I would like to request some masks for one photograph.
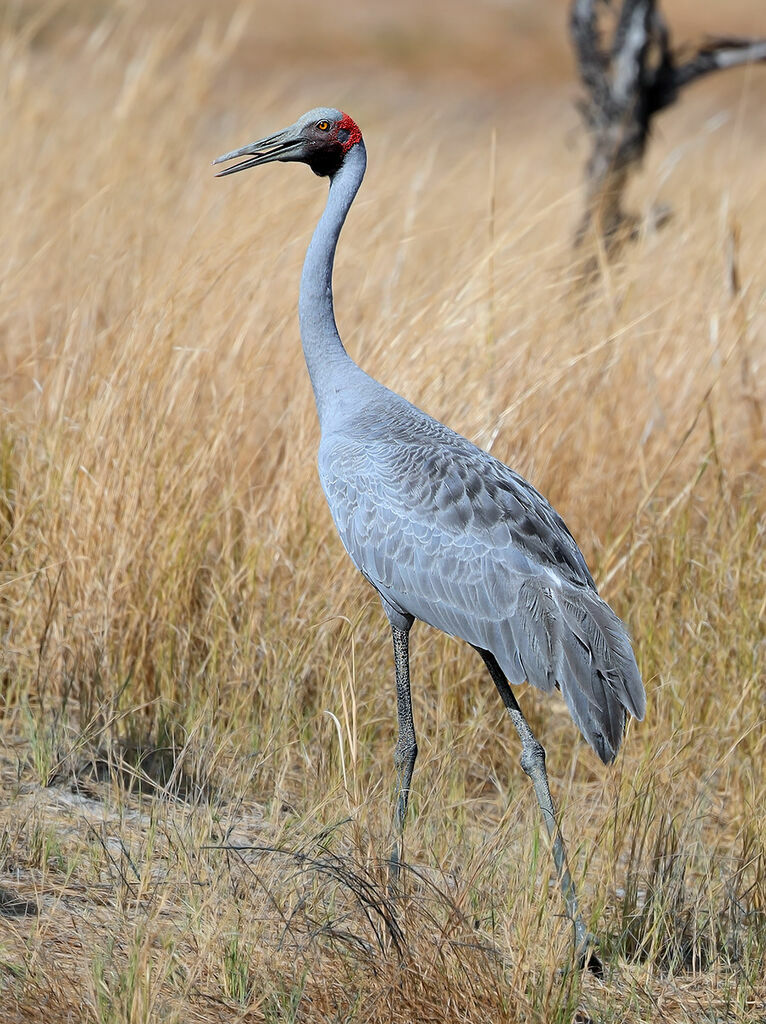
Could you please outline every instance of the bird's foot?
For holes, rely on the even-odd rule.
[[[576,929],[576,945],[575,949],[577,969],[581,971],[587,969],[599,980],[603,979],[604,973],[603,963],[598,954],[598,938],[592,933]]]
[[[594,947],[590,947],[581,953],[580,969],[586,969],[595,977],[599,980],[603,980],[604,976],[604,967],[602,961]]]

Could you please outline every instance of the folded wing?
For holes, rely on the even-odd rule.
[[[368,421],[323,440],[320,450],[320,475],[340,537],[357,567],[393,607],[493,654],[511,683],[525,680],[548,693],[558,686],[580,731],[605,763],[614,759],[622,739],[626,712],[641,720],[645,710],[644,689],[625,627],[599,595],[582,555],[560,516],[530,484],[496,459],[421,412],[414,430],[411,406],[403,401],[405,429],[399,430],[395,414],[379,424]]]

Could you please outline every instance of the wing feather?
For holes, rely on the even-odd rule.
[[[644,689],[625,626],[599,596],[582,555],[560,516],[530,484],[487,453],[400,399],[404,407],[398,419],[388,407],[385,419],[359,416],[344,430],[323,437],[319,460],[320,477],[340,536],[353,561],[392,607],[493,653],[511,683],[526,681],[548,693],[558,686],[579,729],[605,763],[613,759],[620,744],[627,712],[641,720],[645,709]]]

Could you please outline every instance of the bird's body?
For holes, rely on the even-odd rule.
[[[586,563],[562,519],[539,492],[500,461],[380,385],[371,391],[368,402],[341,426],[323,434],[319,452],[319,474],[338,532],[355,565],[377,590],[391,614],[417,619],[493,654],[509,683],[527,682],[549,693],[558,685],[577,726],[605,763],[612,760],[620,746],[626,709],[637,717],[643,717],[643,689],[624,626],[598,595]]]
[[[301,281],[299,309],[302,342],[320,420],[319,475],[338,533],[355,565],[378,592],[391,625],[394,644],[399,735],[394,759],[400,783],[395,824],[401,835],[417,749],[410,700],[408,634],[415,618],[472,644],[483,657],[523,743],[522,765],[531,778],[554,846],[554,856],[581,954],[589,942],[566,863],[545,773],[544,752],[531,733],[508,684],[527,681],[548,693],[558,686],[581,733],[605,762],[611,761],[619,749],[627,713],[642,719],[645,705],[644,690],[625,627],[598,595],[586,562],[560,516],[530,484],[503,463],[370,377],[347,355],[337,331],[332,300],[332,271],[336,244],[347,213],[364,175],[367,156],[359,129],[348,116],[332,108],[316,108],[287,129],[217,160],[249,156],[222,174],[274,160],[304,162],[331,181],[327,204],[309,245]],[[398,842],[392,859],[398,871]]]

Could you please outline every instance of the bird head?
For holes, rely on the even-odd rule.
[[[346,114],[334,108],[319,107],[308,112],[287,128],[215,159],[212,163],[217,164],[243,157],[247,158],[219,172],[216,176],[223,176],[273,161],[307,163],[318,176],[332,176],[338,171],[350,149],[362,140],[361,131],[353,120]]]

